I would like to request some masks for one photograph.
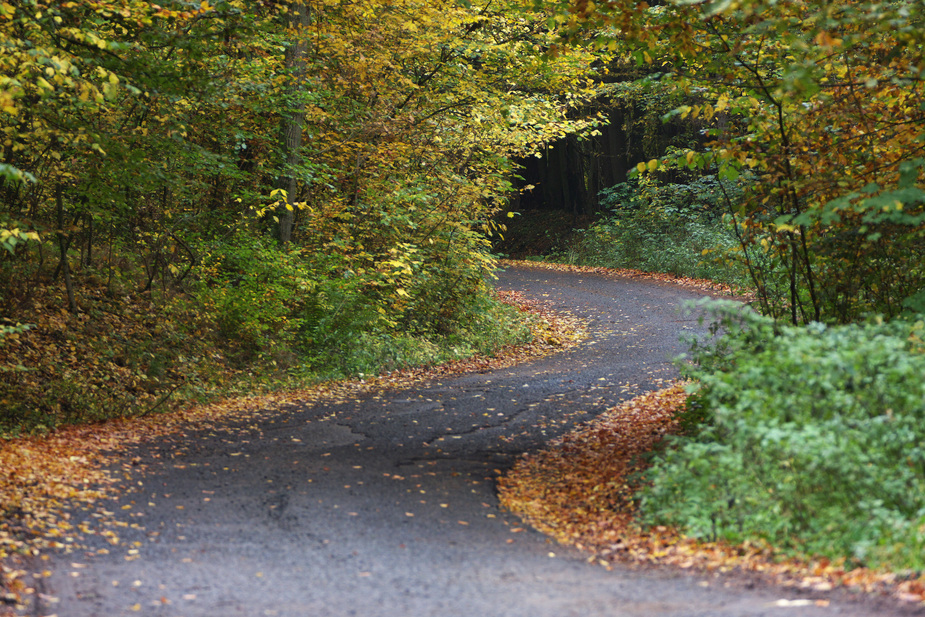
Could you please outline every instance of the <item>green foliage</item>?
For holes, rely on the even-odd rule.
[[[716,165],[720,179],[733,180],[746,170],[757,175],[751,191],[728,212],[764,313],[794,323],[850,323],[871,314],[899,315],[906,301],[925,288],[923,244],[925,217],[923,146],[925,139],[925,92],[921,87],[925,42],[922,0],[886,2],[837,0],[825,4],[755,0],[736,2],[671,2],[648,6],[624,0],[600,3],[559,1],[561,20],[575,39],[590,35],[620,58],[659,70],[659,84],[690,97],[666,115],[666,120],[685,119],[703,123],[708,142],[694,145],[682,158],[691,169]],[[661,169],[659,160],[652,160],[639,171]]]
[[[196,241],[190,244],[203,263],[175,292],[164,294],[158,286],[139,292],[148,277],[142,267],[127,267],[106,284],[105,275],[74,273],[80,279],[79,314],[69,314],[63,291],[43,283],[30,291],[12,289],[0,299],[3,313],[19,303],[29,307],[18,312],[35,323],[35,327],[0,325],[0,436],[51,430],[59,426],[169,410],[186,404],[257,391],[297,388],[326,380],[464,358],[476,353],[492,354],[505,345],[524,342],[531,336],[518,311],[491,298],[485,285],[453,292],[460,305],[451,316],[435,310],[416,319],[385,302],[379,287],[343,268],[342,258],[280,248],[275,241],[241,231],[223,242]],[[48,280],[55,263],[36,272],[37,280]],[[16,265],[0,262],[2,274]]]
[[[734,285],[744,285],[747,281],[747,272],[737,255],[737,242],[732,229],[722,218],[726,198],[737,199],[741,197],[745,181],[738,183],[720,180],[714,175],[703,175],[684,182],[660,182],[651,176],[637,177],[600,192],[601,205],[609,208],[612,212],[580,233],[580,240],[555,257],[580,264],[638,269],[713,280]]]
[[[829,327],[816,323],[804,328],[780,327],[770,319],[727,303],[713,307],[724,335],[715,343],[695,346],[688,374],[698,380],[696,429],[674,439],[672,446],[647,474],[651,484],[642,494],[640,508],[644,523],[673,525],[698,538],[738,541],[761,539],[801,554],[845,558],[855,564],[921,569],[925,564],[925,427],[920,420],[925,409],[925,321],[873,321],[863,324]]]
[[[194,295],[203,308],[198,321],[207,331],[214,330],[222,347],[233,350],[240,362],[262,362],[278,370],[332,376],[350,376],[465,357],[474,353],[491,353],[502,345],[524,341],[529,332],[508,310],[489,297],[481,266],[470,271],[450,254],[445,257],[445,272],[455,275],[456,286],[422,268],[415,249],[407,244],[404,253],[394,253],[389,267],[374,278],[358,275],[341,255],[322,256],[303,250],[281,248],[269,238],[240,233],[203,247],[202,277]]]
[[[304,314],[306,303],[311,301],[316,283],[296,255],[281,250],[270,240],[238,232],[234,237],[202,247],[202,264],[199,272],[200,283],[196,288],[196,294],[203,307],[203,317],[213,322],[216,334],[230,347],[246,355],[254,353],[263,359],[277,350],[284,350],[297,343],[298,333],[305,323]]]
[[[597,119],[577,110],[597,92],[589,76],[598,55],[578,48],[544,56],[556,33],[545,29],[546,14],[513,2],[433,0],[310,3],[293,0],[269,3],[106,0],[91,3],[25,0],[0,5],[0,310],[7,321],[37,323],[27,342],[7,340],[12,362],[35,370],[0,375],[1,423],[48,427],[166,408],[172,401],[207,397],[255,383],[297,387],[305,381],[453,358],[522,338],[525,332],[490,297],[487,282],[494,266],[483,232],[510,190],[511,161],[570,133],[593,131]]]
[[[467,300],[465,313],[456,316],[456,327],[450,332],[411,335],[407,331],[390,329],[381,326],[377,329],[365,328],[358,321],[337,324],[321,323],[316,331],[320,344],[313,356],[312,366],[326,374],[355,376],[414,366],[425,366],[468,357],[474,354],[490,355],[504,346],[523,343],[530,339],[530,332],[517,311],[486,295]]]
[[[0,324],[0,350],[2,350],[4,345],[5,340],[9,337],[17,336],[22,333],[26,332],[34,327],[34,324]],[[0,362],[0,372],[24,371],[28,369],[21,364],[10,364],[6,362]]]
[[[9,256],[15,256],[17,252],[17,247],[22,248],[24,244],[30,241],[39,241],[39,234],[33,231],[23,231],[17,227],[10,229],[0,228],[0,247],[6,250]]]

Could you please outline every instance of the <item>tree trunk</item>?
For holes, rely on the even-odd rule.
[[[295,201],[298,188],[296,169],[301,161],[302,132],[306,115],[300,96],[306,73],[307,42],[305,38],[305,31],[309,23],[309,10],[306,4],[300,0],[296,0],[288,6],[287,27],[289,31],[290,41],[285,52],[285,68],[292,77],[292,84],[288,99],[287,108],[283,111],[280,137],[284,155],[282,172],[277,182],[277,188],[282,189],[286,192],[285,202],[278,210],[278,238],[280,245],[285,246],[291,241],[294,219]]]
[[[62,185],[58,184],[55,189],[57,224],[57,236],[60,254],[60,261],[59,266],[63,274],[69,309],[70,312],[76,314],[78,310],[74,292],[73,284],[67,254],[71,238],[64,233],[63,190]]]

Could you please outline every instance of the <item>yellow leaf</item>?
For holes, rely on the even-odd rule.
[[[638,163],[636,167],[639,173],[643,173],[645,172],[647,168],[645,163],[641,162],[639,163]]]
[[[648,167],[649,171],[655,171],[658,169],[659,163],[658,159],[653,159],[648,162]]]

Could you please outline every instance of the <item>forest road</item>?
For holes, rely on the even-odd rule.
[[[88,551],[54,558],[46,565],[54,574],[43,581],[41,603],[29,612],[63,617],[164,616],[396,617],[453,616],[593,617],[598,616],[642,617],[853,616],[913,614],[911,607],[835,594],[827,607],[800,602],[817,596],[714,576],[657,568],[603,567],[588,563],[581,552],[554,544],[499,508],[493,479],[522,453],[675,374],[669,359],[683,351],[677,335],[699,327],[696,319],[678,316],[678,305],[700,294],[672,284],[597,274],[582,274],[512,267],[500,274],[499,287],[533,296],[588,320],[591,337],[571,350],[510,368],[441,379],[406,390],[374,392],[349,402],[295,406],[268,420],[148,443],[138,453],[148,468],[127,481],[127,489],[106,509],[133,526],[120,530],[122,544],[112,547],[91,537]]]

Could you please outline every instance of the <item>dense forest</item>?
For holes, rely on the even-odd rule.
[[[638,502],[644,523],[672,525],[697,538],[764,542],[857,563],[921,569],[925,532],[925,379],[925,4],[923,0],[868,1],[738,0],[659,2],[568,0],[162,0],[0,1],[0,437],[45,433],[59,426],[164,411],[178,404],[492,352],[530,336],[520,316],[492,294],[493,246],[522,211],[563,210],[584,226],[570,244],[553,247],[554,259],[706,277],[731,283],[750,296],[751,313],[738,304],[706,307],[726,335],[707,348],[696,345],[683,370],[697,380],[672,447],[655,462]]]
[[[599,52],[576,48],[553,57],[549,51],[559,37],[544,11],[510,3],[441,1],[152,3],[132,0],[53,2],[0,3],[0,129],[3,135],[0,288],[3,324],[2,425],[52,425],[127,413],[143,413],[172,399],[201,396],[243,380],[280,383],[386,369],[494,348],[524,334],[490,295],[486,283],[494,267],[487,237],[502,224],[492,219],[511,194],[515,163],[557,138],[594,132],[598,117],[579,108],[596,95],[595,75],[602,70]]]
[[[763,314],[794,323],[848,323],[876,313],[888,318],[925,308],[923,177],[922,2],[911,0],[888,3],[721,2],[692,4],[429,0],[360,2],[234,1],[200,4],[122,0],[0,3],[0,129],[3,135],[0,189],[3,425],[46,425],[145,411],[179,398],[205,396],[248,375],[263,385],[366,372],[486,350],[524,335],[489,292],[493,247],[518,209],[555,208],[604,215],[564,257],[668,271],[683,263],[705,266],[696,273],[750,287]]]

